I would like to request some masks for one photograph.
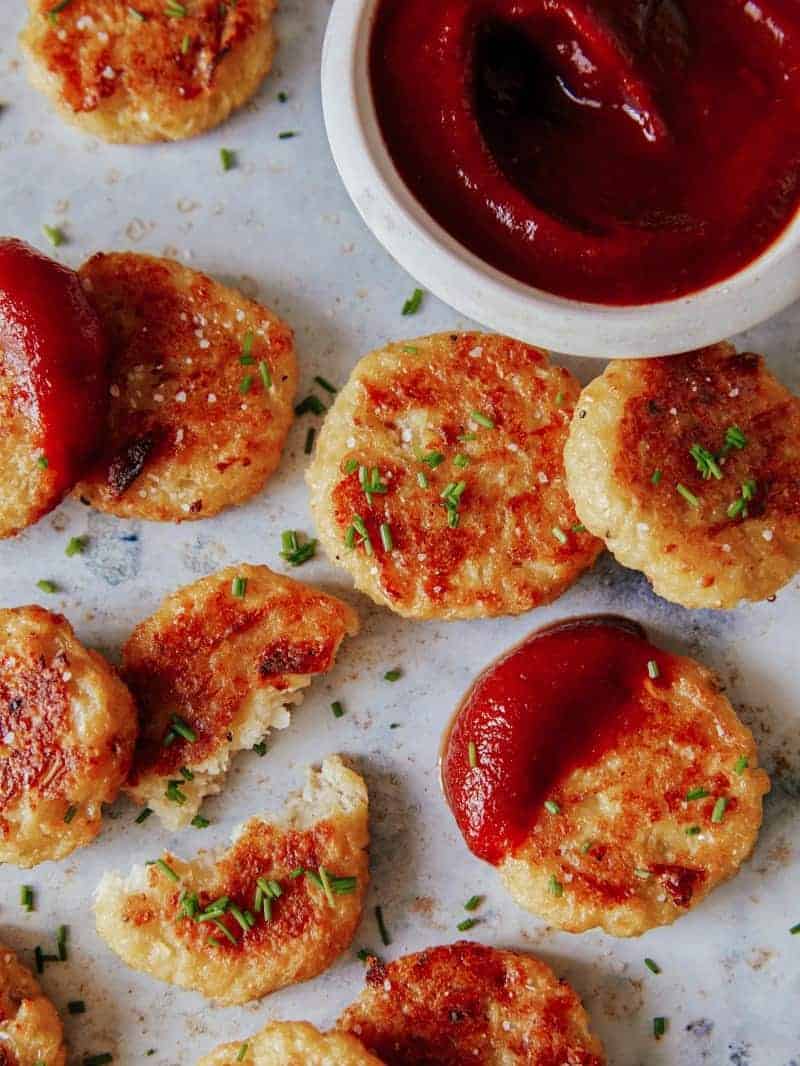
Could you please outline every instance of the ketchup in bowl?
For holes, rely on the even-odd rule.
[[[796,0],[379,0],[371,39],[370,72],[374,105],[387,148],[402,179],[430,215],[463,245],[492,266],[532,286],[565,297],[605,304],[643,304],[679,297],[730,277],[761,255],[780,236],[800,208],[800,3]]]

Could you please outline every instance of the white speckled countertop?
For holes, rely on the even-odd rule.
[[[27,872],[0,868],[0,938],[30,960],[33,946],[50,943],[59,922],[71,926],[70,960],[47,968],[42,984],[58,1006],[82,997],[88,1013],[64,1019],[74,1064],[85,1054],[111,1050],[117,1065],[189,1066],[219,1041],[246,1036],[271,1017],[302,1018],[328,1026],[361,987],[363,966],[350,952],[319,979],[242,1008],[212,1008],[199,998],[130,972],[95,935],[90,909],[93,889],[103,871],[155,856],[165,844],[188,857],[201,845],[222,844],[244,816],[280,807],[288,791],[301,784],[304,766],[335,750],[348,754],[367,779],[372,799],[372,889],[355,947],[380,947],[371,907],[380,901],[393,939],[387,958],[455,938],[465,898],[483,892],[487,900],[472,936],[484,942],[533,950],[573,983],[583,998],[614,1066],[800,1066],[800,941],[788,932],[800,920],[798,803],[800,799],[799,581],[795,580],[775,601],[730,612],[688,612],[653,597],[644,580],[607,557],[557,604],[516,619],[446,625],[409,623],[371,605],[319,556],[296,575],[343,596],[359,610],[364,632],[345,647],[335,672],[313,687],[289,729],[274,736],[267,756],[239,756],[224,793],[204,804],[213,826],[170,836],[156,820],[135,826],[135,807],[121,799],[110,811],[98,841],[64,861]],[[697,656],[718,671],[732,700],[755,733],[774,782],[756,855],[737,877],[677,924],[634,941],[617,941],[598,932],[576,936],[553,932],[508,900],[491,869],[469,855],[440,796],[436,766],[440,735],[461,693],[478,670],[529,631],[555,618],[601,610],[625,613],[645,623],[657,641]],[[399,310],[414,284],[365,231],[337,178],[325,141],[317,86],[320,48],[328,8],[324,0],[286,0],[279,21],[282,43],[276,69],[253,104],[218,131],[190,143],[142,148],[108,147],[66,128],[27,85],[16,37],[25,16],[23,0],[4,0],[0,13],[0,230],[46,248],[40,225],[60,224],[69,240],[57,253],[72,266],[100,248],[169,254],[243,288],[284,315],[296,330],[304,393],[317,372],[340,384],[359,356],[386,339],[469,325],[429,297],[415,319],[402,319]],[[42,602],[68,614],[82,639],[114,657],[129,629],[174,588],[238,559],[280,568],[280,530],[312,530],[302,475],[306,416],[293,427],[280,470],[260,497],[215,519],[176,527],[115,520],[69,502],[16,540],[0,543],[0,604]],[[746,337],[796,391],[800,386],[800,305]],[[18,907],[19,885],[33,884],[40,905],[32,915]],[[66,539],[86,532],[92,538],[84,556],[64,557]],[[222,174],[218,154],[221,146],[237,150],[239,168]],[[651,1035],[653,1015],[669,1017],[668,1035],[657,1044]],[[42,577],[55,580],[63,591],[47,598],[35,586]],[[585,379],[600,367],[587,361],[565,360]],[[382,681],[384,670],[400,665],[405,674],[394,686]],[[348,709],[344,718],[333,719],[328,704],[338,697]],[[645,955],[657,958],[663,973],[652,976],[642,964]]]

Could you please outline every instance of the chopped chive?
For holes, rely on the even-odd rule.
[[[489,429],[495,428],[495,424],[493,420],[483,413],[476,410],[470,411],[470,416],[474,422],[483,427]]]
[[[544,802],[544,806],[547,811],[552,815],[556,815],[561,813],[561,809],[558,803],[549,799]]]
[[[249,359],[252,355],[253,348],[255,337],[253,331],[247,331],[244,336],[242,342],[242,357]]]
[[[159,859],[155,861],[155,865],[167,876],[173,881],[177,883],[180,879],[179,876],[164,860],[159,858]]]
[[[40,579],[36,584],[41,591],[48,594],[55,594],[57,591],[57,584],[51,580],[45,579]]]
[[[184,779],[187,781],[192,781],[194,778],[194,774],[192,770],[185,766],[182,766],[179,771]]]
[[[56,938],[58,957],[59,961],[66,961],[68,956],[67,948],[68,932],[68,926],[62,925],[58,927]]]
[[[688,488],[681,483],[676,484],[676,490],[692,508],[696,509],[699,508],[700,502],[697,496],[691,492]]]
[[[423,471],[419,471],[416,476],[419,487],[426,489],[429,485],[427,477]]]
[[[283,559],[293,567],[298,567],[314,557],[318,541],[314,538],[301,545],[296,531],[284,531],[281,536],[282,548],[280,554]]]
[[[201,829],[206,828],[210,825],[210,821],[204,817],[198,814],[192,819],[190,824],[197,829]]]
[[[548,888],[551,895],[557,898],[563,897],[563,886],[554,874],[551,874],[548,883]]]
[[[68,1012],[73,1015],[86,1013],[86,1006],[84,1000],[74,1000],[72,1001],[68,1001],[67,1006]]]
[[[35,965],[37,973],[40,974],[44,972],[44,955],[40,946],[37,945],[34,950]]]
[[[242,379],[239,386],[239,390],[240,394],[247,394],[250,390],[252,386],[253,380],[252,375],[245,375]]]
[[[304,446],[304,454],[309,455],[312,453],[316,434],[316,430],[313,426],[308,428]]]
[[[106,1066],[108,1064],[113,1062],[113,1055],[107,1052],[85,1057],[82,1061],[82,1066]]]
[[[454,465],[459,468],[466,468],[469,464],[469,458],[465,455],[461,453],[457,453],[453,460]]]
[[[740,756],[734,765],[734,771],[738,774],[742,774],[749,766],[749,759],[745,756]]]
[[[293,138],[298,135],[297,131],[281,131],[278,136],[281,140]]]
[[[566,535],[563,530],[559,527],[554,527],[551,531],[554,538],[561,544],[566,544],[568,539]]]
[[[228,908],[229,912],[240,926],[245,933],[251,928],[251,925],[247,918],[238,905],[231,903]]]
[[[187,13],[187,9],[185,5],[177,0],[167,0],[167,1],[164,13],[169,17],[180,18],[186,17]]]
[[[662,478],[663,474],[662,469],[655,469],[650,479],[652,484],[657,486],[660,482]]]
[[[796,935],[800,934],[800,922],[791,927],[789,931],[791,935]]]
[[[687,801],[692,801],[708,797],[711,793],[703,787],[696,787],[688,790],[685,797]]]
[[[236,938],[224,922],[219,917],[212,917],[211,920],[215,926],[232,944],[236,945],[238,942]]]
[[[420,457],[420,461],[426,464],[432,469],[434,469],[444,462],[445,457],[442,452],[434,451],[430,451]]]
[[[468,746],[468,763],[471,768],[475,768],[478,764],[476,743],[472,740],[470,740]]]
[[[479,895],[473,895],[468,899],[464,905],[464,910],[471,912],[477,909],[483,901],[483,896]]]
[[[328,380],[318,374],[314,379],[314,381],[331,394],[335,394],[337,390]]]
[[[177,734],[189,742],[194,743],[197,739],[197,735],[190,725],[177,715],[173,715],[171,728],[173,732]]]
[[[741,450],[747,445],[747,439],[740,427],[733,425],[727,428],[725,439],[725,444],[727,448]]]
[[[718,824],[723,822],[726,809],[729,801],[726,797],[719,797],[715,804],[712,812],[711,821]]]
[[[252,749],[259,757],[263,757],[267,751],[267,746],[266,742],[262,741],[254,744]]]
[[[666,1033],[667,1021],[665,1017],[655,1017],[653,1020],[653,1031],[655,1039],[659,1039]]]
[[[654,680],[660,678],[660,670],[658,664],[655,660],[649,660],[647,664],[647,669],[649,677]]]
[[[689,448],[690,454],[695,461],[697,469],[705,480],[712,478],[719,480],[723,477],[722,471],[714,455],[700,444],[696,443]]]
[[[268,391],[273,385],[271,373],[268,365],[266,361],[262,360],[258,364],[258,370],[264,389]]]
[[[243,1061],[247,1053],[249,1044],[245,1041],[240,1047],[237,1056],[237,1061]]]
[[[74,818],[79,808],[75,805],[70,805],[65,813],[64,817],[64,821],[66,824],[70,824]]]
[[[340,718],[344,715],[345,711],[343,706],[341,702],[337,700],[331,703],[331,710],[335,718]]]
[[[335,906],[335,902],[330,882],[326,871],[323,866],[320,866],[318,872],[324,893],[328,902],[331,907]]]
[[[181,912],[183,916],[191,919],[195,918],[199,909],[199,899],[195,893],[189,893],[183,892],[180,898],[180,902]]]
[[[356,957],[361,961],[365,963],[371,958],[375,958],[374,954],[367,949],[362,948],[356,953]]]
[[[78,536],[70,538],[65,549],[65,555],[68,557],[72,557],[77,554],[81,554],[84,550],[88,540],[88,536]]]
[[[386,552],[392,552],[394,547],[393,537],[389,523],[382,523],[379,528],[381,540],[383,547]]]
[[[277,97],[278,101],[281,103],[287,102],[289,98],[288,93],[282,90],[278,92]]]
[[[128,4],[128,12],[136,21],[145,23],[146,19],[145,15],[140,12],[132,6]]]
[[[472,917],[464,919],[458,923],[456,927],[458,931],[463,932],[469,930],[479,923],[479,919]]]
[[[37,466],[41,469],[47,469],[49,465],[49,461],[46,455],[42,454],[37,459]]]
[[[414,314],[420,309],[424,295],[423,290],[419,288],[415,288],[411,296],[404,302],[402,310],[402,315],[407,316]]]
[[[299,416],[310,412],[316,415],[321,415],[325,413],[325,407],[318,397],[314,394],[310,394],[295,406],[295,414]]]
[[[391,945],[391,938],[385,923],[381,906],[375,906],[374,911],[375,917],[382,943],[386,946]]]
[[[559,391],[555,397],[555,406],[560,407],[563,403],[565,397],[563,391]]]
[[[649,880],[652,876],[650,870],[643,868],[635,868],[633,871],[635,877],[641,880]]]
[[[366,555],[373,555],[373,550],[372,542],[362,516],[355,514],[352,520],[352,527],[361,539]]]
[[[140,812],[136,818],[135,821],[136,824],[141,824],[147,820],[151,816],[153,812],[151,808],[145,806]]]
[[[409,354],[415,354],[418,350],[417,346],[405,345],[401,348],[403,352]]]
[[[247,585],[247,578],[237,576],[232,580],[231,591],[232,595],[237,598],[244,598],[246,593]]]
[[[290,880],[294,880],[302,876],[304,872],[304,867],[297,867],[291,871],[288,876]]]
[[[53,247],[60,247],[65,241],[65,237],[62,230],[58,227],[46,225],[42,225],[42,231]]]
[[[651,958],[647,957],[643,960],[646,966],[653,974],[659,974],[662,972],[660,966]]]
[[[581,523],[577,523],[571,527],[571,531],[575,533],[581,533],[586,531],[585,525]]]
[[[459,435],[457,439],[463,442],[467,442],[477,440],[477,433],[473,432],[465,432]]]
[[[237,161],[236,153],[231,149],[222,147],[224,148],[220,148],[220,158],[222,170],[226,172],[234,168]]]
[[[395,682],[399,680],[402,675],[402,671],[396,668],[388,671],[384,674],[384,680],[388,682]]]
[[[696,825],[692,825],[687,827],[685,831],[686,835],[691,836],[699,835],[701,832],[700,826]]]
[[[51,22],[55,22],[59,13],[65,10],[72,2],[72,0],[57,0],[59,1],[48,10],[47,15]]]
[[[354,458],[350,458],[345,462],[344,467],[344,472],[348,475],[350,475],[356,471],[359,467],[358,461]]]
[[[191,43],[191,38],[189,34],[185,34],[183,38],[181,44],[180,50],[183,55],[185,55],[188,53]]]
[[[184,783],[182,779],[175,780],[169,780],[164,794],[166,798],[175,803],[182,805],[187,802],[187,795],[182,791],[181,786]]]
[[[32,912],[34,909],[34,895],[33,888],[27,884],[20,887],[20,905],[28,912]]]
[[[580,849],[582,854],[586,854],[589,853],[594,843],[593,839],[589,839],[584,842]]]

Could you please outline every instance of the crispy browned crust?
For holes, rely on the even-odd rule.
[[[353,574],[357,586],[377,601],[406,616],[456,618],[519,613],[557,598],[594,560],[602,545],[580,528],[566,488],[562,452],[580,385],[567,370],[551,365],[544,352],[508,338],[485,334],[437,334],[384,347],[361,360],[327,417],[308,476],[317,528],[329,555]],[[447,484],[464,481],[466,487],[460,499],[458,527],[451,528],[441,495]],[[349,551],[344,539],[355,515],[363,518],[375,553],[369,557],[361,543]],[[367,500],[357,466],[377,469],[388,490]],[[388,522],[394,543],[391,552],[382,546],[380,525]],[[434,469],[420,460],[422,455],[439,452],[445,459]],[[491,420],[493,429],[474,421],[473,411]]]
[[[38,983],[29,970],[22,965],[11,950],[0,943],[0,1066],[24,1066],[36,1062],[46,1062],[48,1066],[64,1066],[66,1057],[61,1020],[52,1003],[44,996]]]
[[[130,253],[96,254],[79,271],[89,297],[104,324],[111,341],[111,402],[106,446],[89,475],[74,491],[98,509],[125,517],[180,521],[206,517],[257,494],[277,465],[292,418],[297,372],[292,331],[269,310],[205,276],[170,260]],[[240,363],[248,335],[252,336],[251,364]],[[266,388],[260,373],[261,362],[267,366],[272,387]],[[242,392],[244,378],[251,378],[248,392]]]
[[[113,801],[128,772],[137,728],[133,700],[112,667],[97,654],[81,647],[67,619],[36,606],[0,610],[0,860],[28,867],[46,859],[57,859],[91,840],[100,829],[102,803]],[[76,808],[68,822],[64,818],[71,807]]]
[[[800,567],[800,401],[772,376],[760,355],[737,352],[728,344],[668,358],[615,361],[582,392],[565,453],[569,485],[582,521],[593,533],[602,536],[621,563],[645,571],[659,594],[691,607],[734,607],[742,599],[759,600],[777,592]],[[690,451],[697,444],[718,458],[722,477],[704,477]],[[755,494],[739,514],[727,514],[748,481],[755,482]],[[724,447],[729,427],[738,427],[747,439],[744,448]],[[677,492],[681,484],[698,501],[696,506]]]
[[[54,0],[29,0],[30,20],[22,38],[34,64],[33,81],[52,97],[67,119],[108,140],[130,142],[179,138],[194,135],[220,122],[252,95],[271,66],[276,44],[272,21],[276,0],[238,0],[237,4],[208,0],[190,0],[185,17],[170,17],[162,0],[138,0],[134,6],[125,0],[73,0],[52,19],[48,17]]]
[[[601,1043],[589,1032],[587,1015],[570,985],[558,979],[546,965],[529,955],[498,950],[467,941],[414,953],[385,966],[374,959],[366,975],[367,986],[358,999],[343,1013],[339,1026],[355,1035],[388,1066],[505,1066],[519,1063],[529,1066],[601,1066],[606,1062]]]
[[[357,632],[358,622],[352,610],[339,600],[261,566],[241,565],[230,567],[171,594],[151,617],[138,624],[123,648],[123,673],[136,697],[140,711],[140,733],[129,783],[136,785],[144,775],[173,776],[184,766],[195,767],[226,745],[229,728],[244,698],[257,689],[290,690],[297,675],[313,675],[329,671],[345,634]],[[197,738],[192,744],[179,736],[168,748],[163,742],[176,713],[194,730]],[[237,598],[231,590],[236,577],[247,581],[245,596]]]

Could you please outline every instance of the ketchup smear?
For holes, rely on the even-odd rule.
[[[800,207],[800,4],[795,0],[379,0],[373,31],[369,72],[380,129],[399,174],[422,205],[451,235],[489,264],[530,285],[562,296],[606,304],[641,304],[678,297],[730,277],[758,257],[778,238]]]
[[[576,767],[590,765],[615,745],[617,738],[639,727],[646,712],[638,697],[648,674],[648,661],[657,658],[664,683],[669,684],[669,657],[649,644],[641,627],[623,618],[599,616],[564,622],[538,632],[491,666],[474,684],[456,714],[443,747],[441,768],[444,793],[471,852],[496,866],[524,842],[543,810],[544,801]],[[474,744],[474,759],[470,760],[470,744]]]

